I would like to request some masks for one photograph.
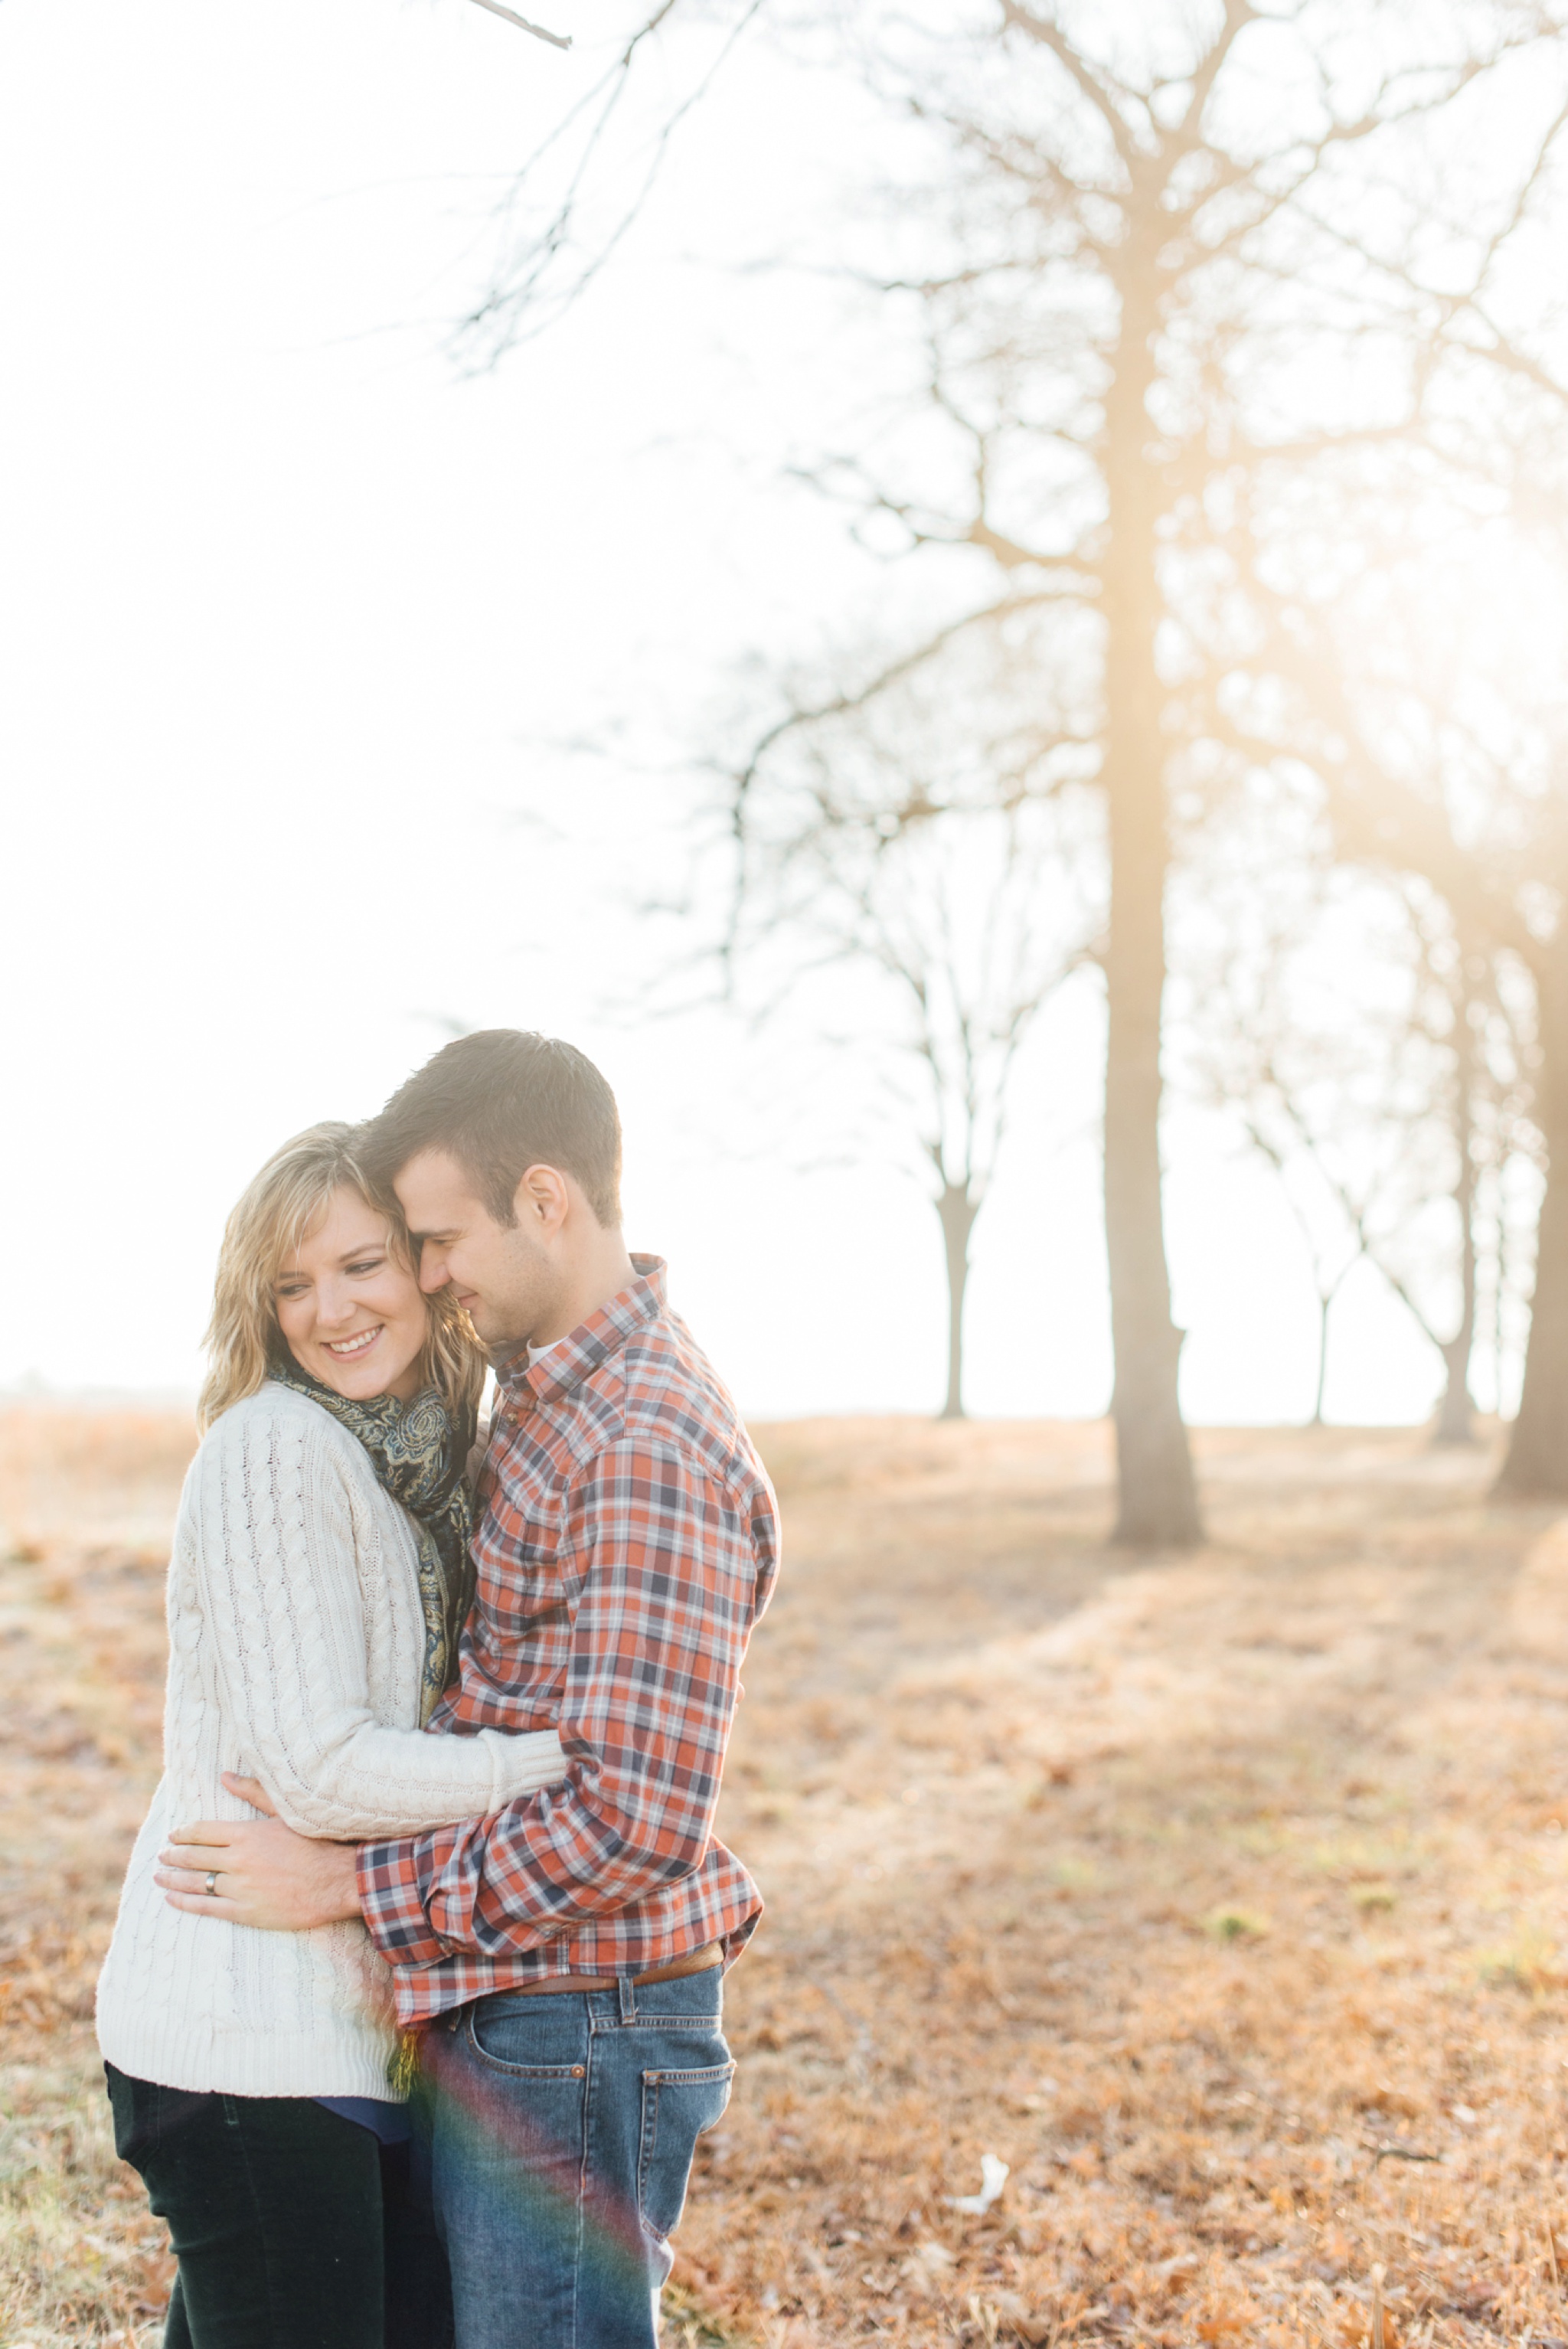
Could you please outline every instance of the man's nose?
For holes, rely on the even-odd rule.
[[[432,1294],[449,1285],[449,1278],[444,1253],[426,1242],[421,1249],[418,1270],[418,1285],[424,1293]]]

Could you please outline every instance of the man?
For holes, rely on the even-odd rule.
[[[434,1731],[557,1729],[567,1758],[566,1782],[485,1818],[402,1842],[346,1846],[305,1842],[274,1821],[223,1829],[223,1869],[259,1920],[298,1929],[359,1916],[395,1970],[399,2021],[419,2033],[413,2105],[452,2271],[459,2349],[650,2349],[697,2135],[723,2111],[732,2071],[720,2023],[722,1971],[753,1931],[762,1905],[752,1878],[711,1833],[742,1659],[777,1572],[775,1498],[727,1394],[665,1298],[663,1264],[626,1254],[619,1219],[620,1125],[611,1089],[581,1052],[537,1035],[494,1030],[455,1040],[400,1088],[370,1131],[369,1167],[394,1184],[419,1254],[421,1286],[453,1288],[497,1365],[497,1402],[479,1492],[476,1602],[462,1645],[460,1677],[430,1723]],[[176,1839],[207,1845],[219,1831],[197,1827]]]

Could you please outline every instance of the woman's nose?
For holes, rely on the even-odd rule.
[[[346,1321],[352,1314],[353,1300],[346,1286],[324,1281],[316,1290],[316,1317],[319,1323],[329,1326]]]

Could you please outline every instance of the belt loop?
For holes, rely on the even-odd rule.
[[[619,2006],[619,2020],[624,2024],[633,2023],[636,2019],[635,1982],[634,1977],[627,1975],[617,1976],[617,1988]]]

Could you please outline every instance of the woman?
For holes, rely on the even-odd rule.
[[[485,1366],[470,1329],[451,1301],[421,1294],[396,1207],[377,1200],[356,1165],[352,1127],[326,1123],[294,1138],[263,1167],[230,1217],[221,1251],[200,1420],[205,1433],[181,1495],[168,1588],[170,1643],[164,1774],[133,1854],[98,1993],[98,2026],[120,2155],[140,2172],[180,2260],[164,2342],[181,2349],[422,2349],[449,2338],[444,2261],[407,2188],[407,2131],[387,2080],[395,2037],[388,1971],[358,1922],[298,1933],[271,1933],[171,1908],[153,1877],[170,1826],[188,1818],[249,1816],[223,1774],[261,1779],[288,1826],[311,1837],[346,1839],[413,1833],[490,1812],[563,1775],[555,1734],[426,1736],[420,1728],[456,1669],[458,1640],[471,1596],[465,1466]]]

